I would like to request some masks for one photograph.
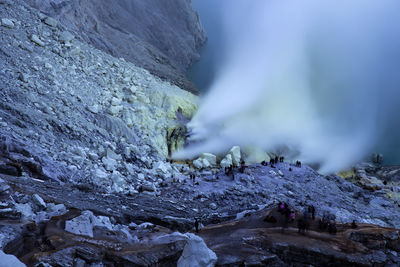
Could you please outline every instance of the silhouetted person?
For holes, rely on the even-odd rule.
[[[290,173],[292,170],[292,168],[290,166],[289,169]]]
[[[277,220],[274,216],[268,215],[264,218],[263,222],[264,221],[265,222],[272,223],[276,223],[277,221]]]
[[[243,173],[244,173],[245,168],[246,166],[245,165],[245,161],[242,159],[240,162],[241,167],[240,168],[240,172]]]
[[[278,156],[276,156],[274,160],[274,163],[277,164],[278,162]]]
[[[296,212],[292,211],[290,213],[290,222],[294,222],[295,220],[295,213]]]
[[[282,155],[279,159],[279,160],[281,163],[284,162],[284,157]]]
[[[309,228],[309,224],[308,220],[304,217],[298,220],[298,232],[302,234],[306,234],[305,233],[308,229]]]
[[[199,222],[197,218],[195,220],[195,230],[197,234],[199,231]]]
[[[328,228],[328,232],[333,235],[336,235],[337,229],[335,223],[329,223]]]
[[[352,229],[356,229],[358,227],[355,221],[356,220],[353,220],[351,226]]]
[[[312,204],[311,208],[312,220],[316,219],[315,218],[315,208]]]

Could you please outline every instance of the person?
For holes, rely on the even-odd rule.
[[[305,234],[306,231],[308,230],[309,226],[308,220],[304,217],[298,220],[298,233]]]
[[[312,220],[315,220],[315,208],[312,204],[311,207]]]
[[[278,156],[275,156],[274,163],[277,164],[278,162]]]
[[[284,204],[281,202],[279,202],[278,205],[278,212],[283,213],[283,212],[285,208]]]
[[[358,227],[355,221],[356,220],[353,220],[351,226],[352,229],[356,229]]]
[[[295,211],[291,211],[290,216],[290,222],[294,222],[295,220]]]
[[[242,173],[244,173],[245,167],[245,161],[242,159],[240,162],[241,166],[240,171]]]
[[[199,222],[197,218],[195,218],[195,230],[197,234],[199,231]]]
[[[290,173],[292,170],[292,168],[290,166],[289,169]]]
[[[277,221],[277,220],[274,216],[270,215],[267,215],[264,219],[263,221],[265,222],[272,223],[276,223]]]
[[[334,222],[330,223],[328,225],[328,230],[329,234],[336,235],[337,230],[336,226]]]

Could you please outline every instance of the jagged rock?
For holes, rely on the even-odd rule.
[[[113,106],[117,106],[121,105],[122,101],[122,99],[114,97],[113,97],[111,101],[111,105]]]
[[[5,18],[2,18],[1,21],[1,25],[3,26],[11,29],[15,27],[15,25],[13,21],[9,19]]]
[[[233,164],[232,159],[232,158],[231,154],[227,154],[224,158],[224,159],[221,160],[220,165],[222,168],[229,167]]]
[[[240,147],[238,146],[233,146],[229,152],[227,153],[231,155],[233,164],[236,166],[239,166],[241,158],[241,156]]]
[[[14,166],[2,164],[0,164],[0,173],[13,176],[19,176],[19,172],[17,168]]]
[[[278,175],[275,171],[271,170],[270,169],[269,174],[274,177]]]
[[[148,182],[145,183],[140,186],[142,187],[143,191],[154,192],[156,191],[156,187],[155,187],[154,183]]]
[[[20,261],[13,255],[5,254],[1,249],[0,251],[0,265],[6,267],[25,267],[27,266]]]
[[[57,205],[53,203],[48,203],[46,209],[46,211],[50,213],[51,214],[61,215],[66,213],[68,211],[65,206],[64,204],[57,204]]]
[[[69,43],[73,40],[74,40],[75,37],[71,33],[67,31],[64,31],[60,34],[59,39],[59,40],[63,42],[65,44]]]
[[[190,233],[187,233],[187,243],[185,246],[181,256],[178,261],[177,266],[180,267],[191,267],[195,266],[202,267],[210,267],[214,266],[217,261],[217,257],[215,253],[207,247],[203,239],[200,237]]]
[[[117,161],[122,159],[122,156],[114,152],[112,149],[108,148],[107,147],[106,154],[107,158],[113,159]]]
[[[117,161],[114,159],[108,157],[104,157],[103,156],[102,161],[106,170],[108,171],[112,171],[116,168],[117,164]]]
[[[216,156],[210,153],[202,153],[199,158],[204,159],[202,160],[207,160],[207,163],[208,161],[209,165],[211,165],[215,166],[216,164]]]
[[[160,161],[158,162],[153,165],[153,169],[159,174],[164,175],[162,174],[167,174],[170,170],[171,172],[171,166],[164,163],[165,162]]]
[[[123,109],[123,106],[110,106],[108,110],[109,114],[114,115],[114,116],[119,114]]]
[[[38,194],[34,194],[32,197],[34,203],[39,207],[43,209],[47,207],[45,206],[47,206],[45,202]]]
[[[46,17],[44,21],[44,23],[48,25],[49,26],[53,27],[57,27],[58,23],[59,22],[51,17]]]
[[[202,159],[197,159],[192,162],[194,167],[198,169],[202,169],[203,167],[203,163]]]
[[[17,203],[15,205],[15,210],[21,214],[21,218],[24,220],[32,220],[35,215],[30,204],[28,203],[23,204]]]
[[[45,46],[45,44],[37,35],[33,34],[32,36],[31,34],[30,40],[34,43],[39,46],[43,46],[41,47]]]
[[[94,173],[97,178],[99,178],[99,179],[104,181],[104,180],[108,179],[108,173],[107,173],[101,169],[99,168],[98,167],[95,171],[95,173]]]
[[[99,157],[96,153],[92,152],[89,152],[88,155],[89,159],[95,161],[96,161],[100,158]]]
[[[67,220],[65,223],[65,230],[72,233],[79,235],[83,235],[88,236],[93,238],[93,232],[94,216],[92,212],[90,211],[83,211],[80,216],[76,217],[71,220]]]
[[[100,109],[99,105],[95,104],[96,105],[88,106],[87,108],[89,111],[95,114],[96,114],[98,113]]]

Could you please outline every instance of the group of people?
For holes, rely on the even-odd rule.
[[[330,220],[330,219],[328,216],[324,215],[323,216],[319,221],[318,224],[318,228],[321,230],[328,230],[328,233],[334,235],[337,233],[337,229],[336,224],[334,221]]]

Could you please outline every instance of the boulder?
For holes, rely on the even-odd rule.
[[[15,26],[12,20],[6,18],[2,18],[1,21],[2,26],[6,27],[11,29],[15,27]]]
[[[81,213],[81,215],[65,222],[65,230],[69,232],[74,234],[88,236],[93,238],[93,227],[104,227],[110,230],[114,229],[113,225],[110,221],[109,217],[101,216],[96,216],[90,211],[86,210]]]
[[[92,237],[93,237],[93,218],[94,216],[92,212],[88,211],[84,211],[80,216],[76,217],[71,220],[67,220],[65,223],[65,230],[69,232],[74,234],[87,236]]]
[[[1,266],[20,267],[25,267],[27,266],[20,261],[13,255],[7,254],[0,250],[0,258]]]
[[[104,157],[103,156],[102,161],[106,170],[108,171],[112,171],[116,168],[117,162],[116,160],[108,157]]]
[[[224,159],[221,160],[220,166],[224,168],[226,167],[230,167],[233,163],[232,161],[232,157],[231,154],[227,154]]]
[[[66,31],[65,31],[61,33],[59,37],[59,40],[64,43],[64,44],[69,43],[75,38],[70,32]]]
[[[207,247],[203,239],[200,237],[190,233],[186,233],[187,241],[181,256],[178,261],[177,266],[180,267],[210,267],[214,266],[217,260],[217,257],[215,253]]]
[[[161,161],[154,163],[153,169],[157,172],[157,174],[163,175],[166,174],[171,171],[171,166]]]
[[[201,154],[199,158],[205,160],[203,159],[207,160],[207,162],[211,165],[215,166],[216,164],[216,156],[210,153],[205,153]]]
[[[197,159],[193,161],[193,166],[198,169],[202,169],[203,167],[203,163],[201,159]]]
[[[24,220],[32,220],[35,215],[30,204],[28,203],[23,204],[17,203],[15,205],[16,212],[17,210],[20,214],[21,212],[21,218]]]
[[[39,46],[44,46],[45,44],[37,35],[33,34],[32,36],[31,34],[30,40],[34,43]]]
[[[45,24],[52,27],[57,27],[58,23],[57,20],[56,20],[51,17],[46,17],[44,21]]]
[[[34,203],[40,208],[46,208],[46,206],[47,206],[45,202],[38,194],[34,194],[32,197]]]
[[[233,164],[236,166],[239,166],[241,158],[241,154],[240,147],[238,146],[233,146],[229,152],[227,153],[231,155]]]

